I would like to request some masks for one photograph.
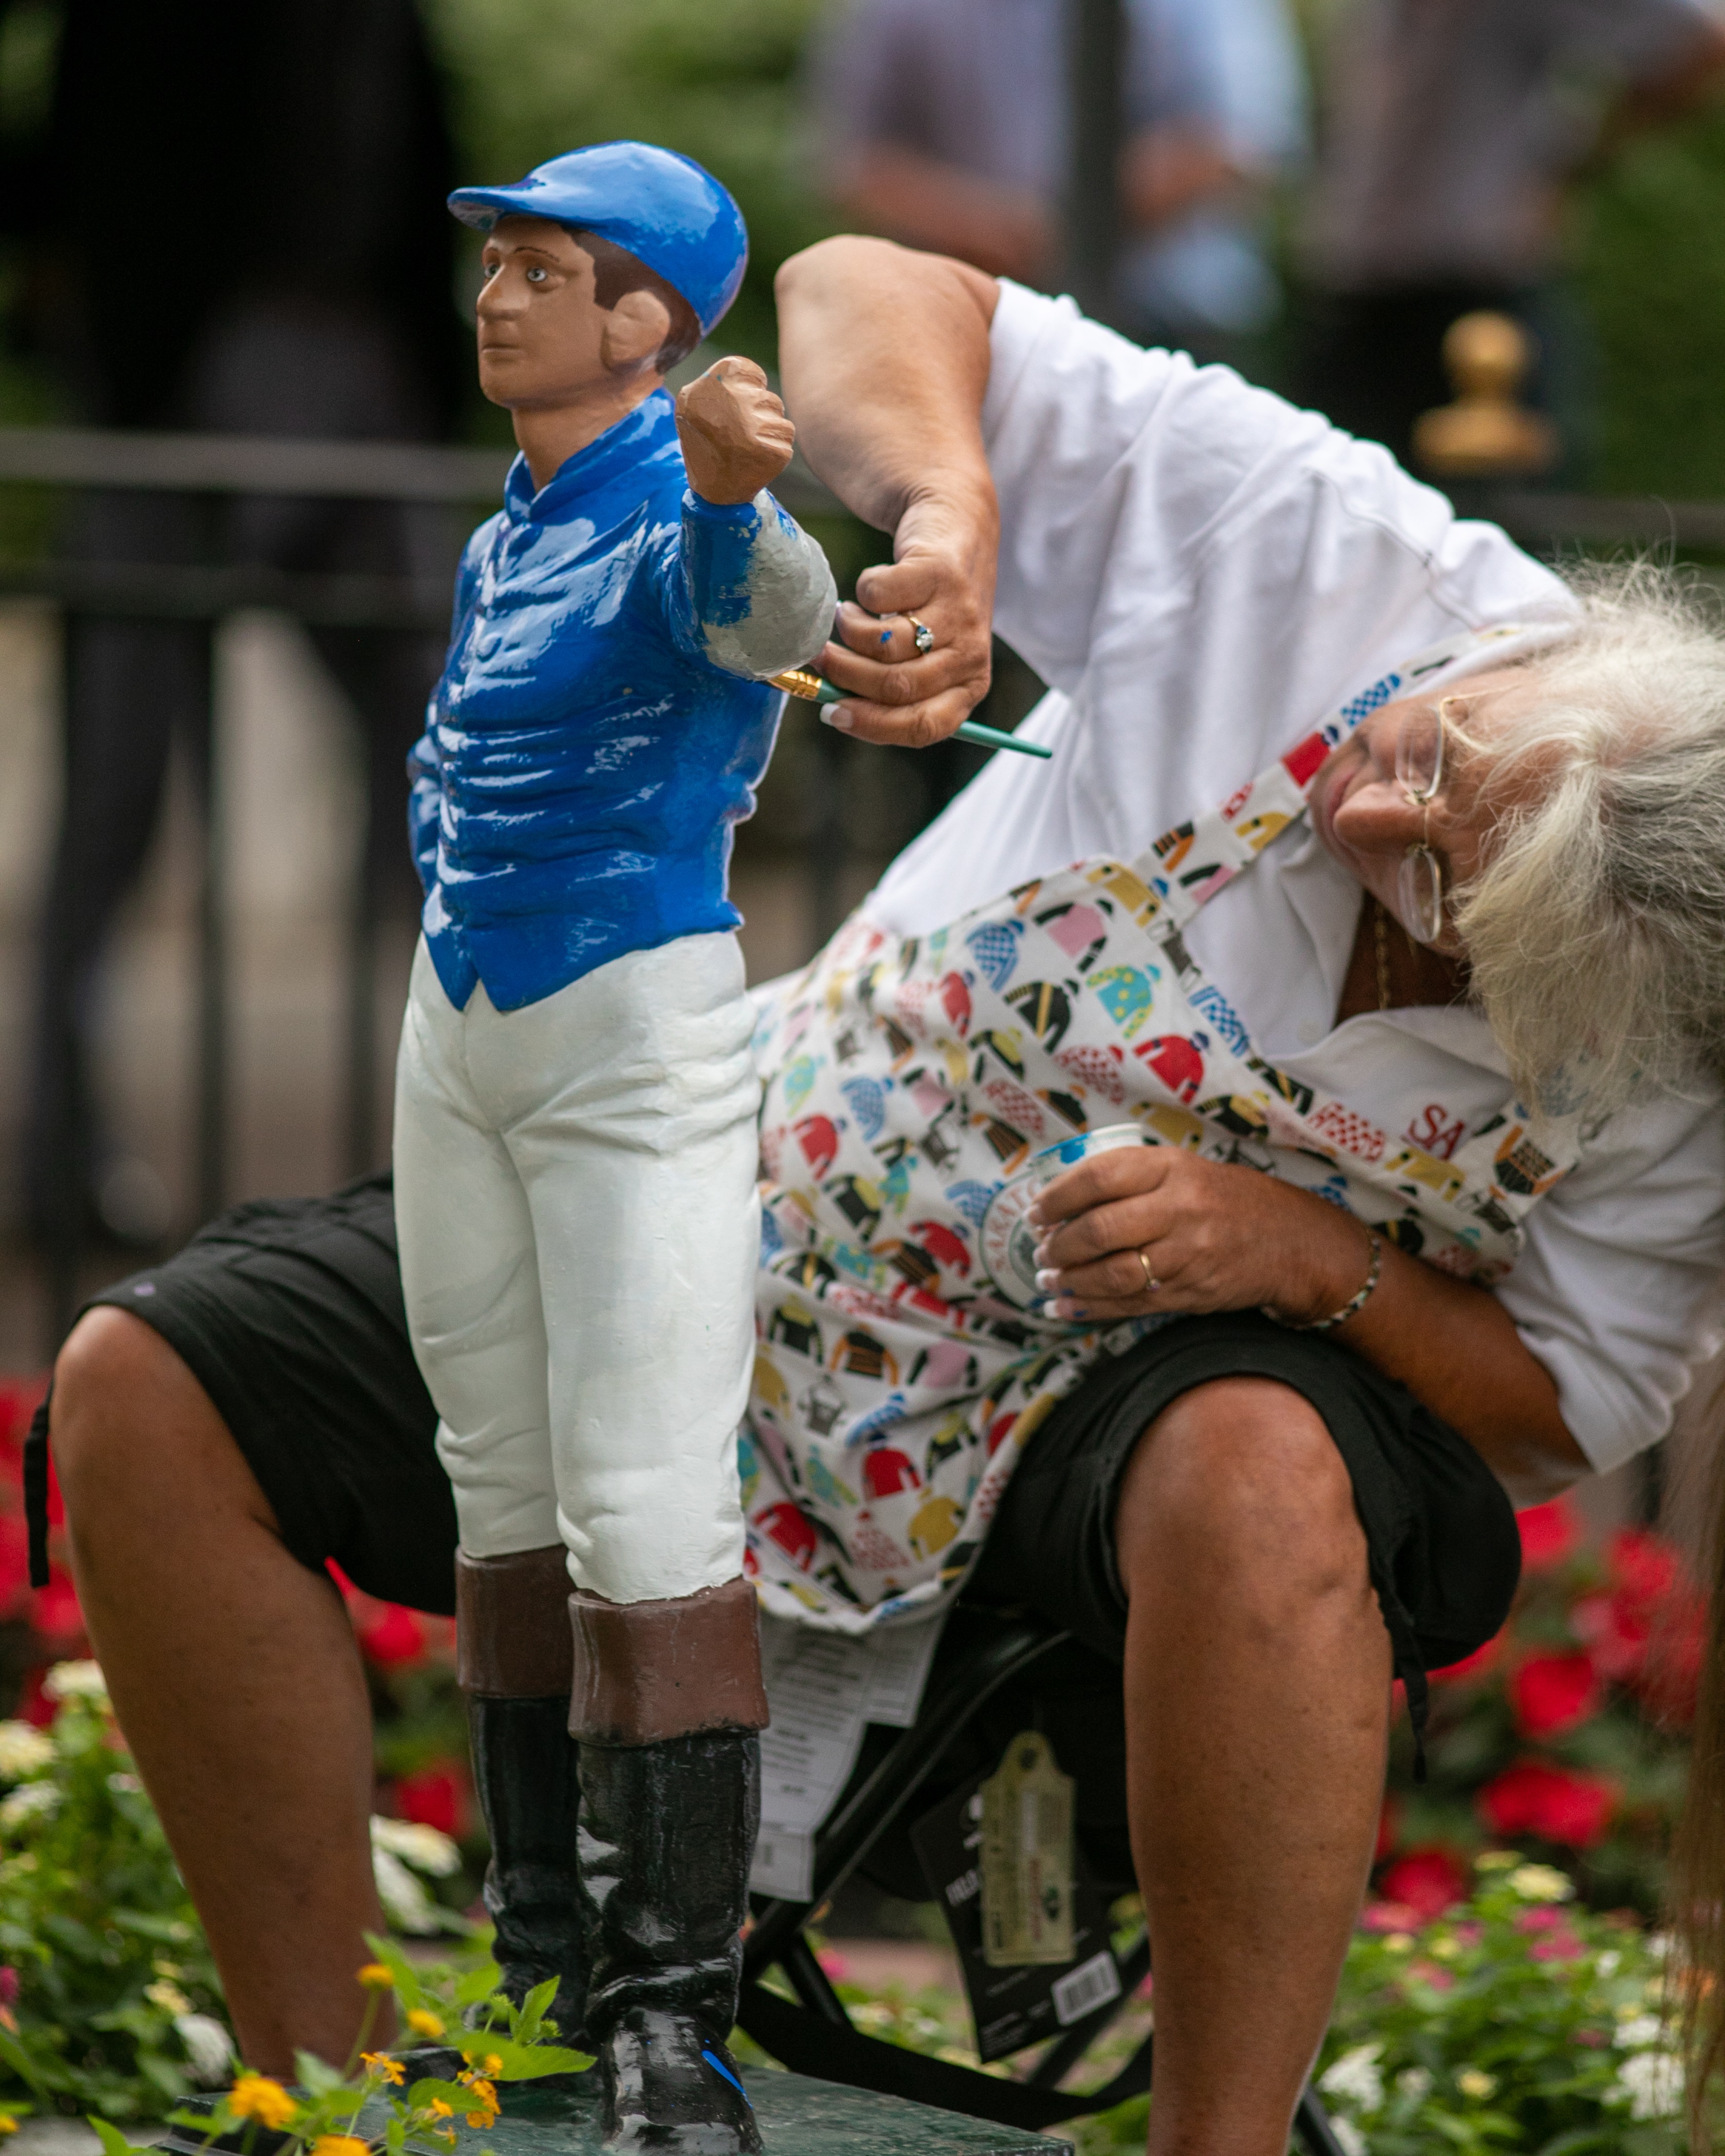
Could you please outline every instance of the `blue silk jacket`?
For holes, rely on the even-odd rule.
[[[568,460],[536,495],[524,458],[510,471],[503,510],[473,533],[458,573],[451,644],[422,737],[409,758],[411,843],[424,891],[424,932],[441,985],[459,1009],[480,980],[501,1011],[531,1004],[622,954],[741,923],[726,891],[734,824],[751,814],[783,703],[780,691],[713,663],[712,636],[749,613],[751,572],[772,511],[798,541],[803,536],[766,495],[737,508],[710,506],[689,491],[670,397],[660,391]]]

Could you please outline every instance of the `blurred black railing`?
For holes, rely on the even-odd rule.
[[[296,572],[252,565],[121,563],[47,553],[0,562],[0,596],[47,599],[68,623],[80,617],[143,619],[203,625],[207,632],[202,701],[189,747],[198,806],[195,1122],[198,1216],[207,1218],[226,1201],[229,1086],[226,867],[215,762],[213,640],[223,620],[243,610],[274,610],[309,627],[441,632],[448,620],[448,592],[411,578]],[[498,501],[511,458],[502,451],[373,443],[0,428],[0,483],[77,490],[144,490],[180,496],[293,497],[427,505],[476,512]],[[1588,547],[1642,547],[1666,553],[1725,552],[1725,504],[1666,504],[1473,486],[1466,490],[1466,511],[1492,516],[1528,547],[1547,554]],[[379,1048],[375,1025],[376,926],[362,898],[352,910],[348,932],[346,1065],[347,1152],[356,1169],[368,1165],[373,1147]],[[82,1134],[69,1127],[59,1134],[64,1162],[45,1164],[44,1188],[58,1194],[49,1225],[49,1326],[56,1343],[75,1308],[84,1231],[83,1195],[75,1169]],[[829,810],[813,818],[806,850],[823,932],[828,928],[846,851],[842,782],[822,757]],[[797,515],[843,515],[836,500],[798,463],[777,490]]]

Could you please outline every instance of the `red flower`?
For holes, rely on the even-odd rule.
[[[359,1644],[367,1657],[381,1667],[392,1668],[413,1662],[424,1654],[427,1643],[426,1628],[418,1614],[400,1604],[375,1604],[358,1628]]]
[[[1431,1921],[1467,1897],[1471,1882],[1469,1868],[1454,1851],[1435,1844],[1409,1851],[1385,1870],[1378,1883],[1379,1892],[1387,1902],[1415,1911],[1420,1924]]]
[[[1596,1712],[1602,1703],[1602,1690],[1594,1660],[1585,1650],[1565,1654],[1547,1653],[1528,1656],[1512,1673],[1508,1688],[1519,1732],[1527,1738],[1541,1739],[1569,1729]]]
[[[1620,1794],[1615,1784],[1604,1778],[1581,1774],[1531,1758],[1514,1763],[1476,1793],[1476,1806],[1486,1827],[1497,1837],[1509,1841],[1528,1833],[1554,1843],[1581,1849],[1594,1846],[1603,1838]]]
[[[0,1965],[0,2009],[9,2008],[16,2005],[19,1993],[19,1979],[16,1969],[10,1965]]]
[[[1368,1902],[1361,1915],[1360,1928],[1368,1933],[1386,1934],[1418,1930],[1423,1920],[1420,1912],[1410,1906],[1388,1901]]]
[[[394,1790],[396,1807],[401,1818],[459,1838],[467,1806],[467,1789],[465,1777],[454,1761],[439,1762],[398,1780]]]
[[[1562,1496],[1556,1500],[1522,1511],[1517,1517],[1524,1571],[1535,1572],[1548,1569],[1561,1563],[1575,1548],[1579,1535],[1579,1525],[1572,1500]]]
[[[1399,1835],[1403,1809],[1401,1799],[1393,1792],[1386,1792],[1382,1807],[1373,1861],[1374,1866],[1383,1861],[1394,1850]]]
[[[69,1573],[58,1563],[51,1565],[49,1585],[37,1592],[28,1610],[34,1630],[54,1642],[57,1648],[82,1638],[85,1628],[75,1589]]]

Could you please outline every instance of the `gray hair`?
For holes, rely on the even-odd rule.
[[[1580,607],[1575,630],[1525,661],[1538,694],[1517,700],[1503,732],[1480,746],[1491,762],[1482,800],[1520,773],[1538,782],[1502,808],[1499,838],[1481,871],[1455,895],[1455,917],[1471,961],[1473,993],[1505,1052],[1523,1099],[1603,1115],[1640,1096],[1725,1078],[1725,630],[1714,596],[1692,578],[1645,562],[1580,569],[1568,578]]]

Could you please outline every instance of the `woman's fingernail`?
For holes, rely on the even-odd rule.
[[[1053,1291],[1057,1287],[1060,1279],[1060,1273],[1057,1268],[1044,1267],[1038,1270],[1035,1275],[1035,1282],[1038,1289],[1045,1292]]]
[[[821,722],[834,730],[848,733],[854,729],[854,716],[843,706],[822,706],[819,715]]]
[[[1086,1315],[1081,1306],[1071,1297],[1060,1297],[1050,1305],[1050,1312],[1055,1317],[1064,1322],[1081,1319]]]
[[[1045,1218],[1039,1201],[1035,1201],[1027,1209],[1024,1216],[1027,1224],[1034,1229],[1045,1225]]]

